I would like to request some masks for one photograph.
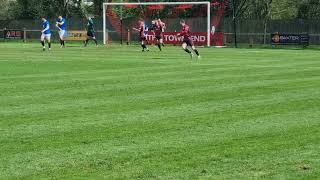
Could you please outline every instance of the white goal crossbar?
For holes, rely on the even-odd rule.
[[[210,31],[211,25],[210,26],[211,17],[210,13],[211,13],[210,5],[211,5],[209,1],[203,1],[201,2],[145,2],[127,3],[103,3],[103,36],[104,44],[106,44],[106,10],[108,5],[113,6],[113,5],[115,6],[134,5],[206,5],[207,7],[207,45],[209,48],[211,39],[210,35]]]

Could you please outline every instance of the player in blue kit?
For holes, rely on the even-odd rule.
[[[65,47],[65,43],[64,39],[66,31],[66,22],[65,18],[64,18],[61,16],[59,16],[56,22],[56,26],[59,30],[59,35],[61,48],[64,48]]]
[[[43,47],[43,51],[45,51],[46,47],[45,46],[45,40],[47,40],[48,44],[48,49],[51,50],[51,34],[50,25],[49,21],[48,21],[44,18],[42,18],[42,29],[41,34],[42,32],[41,39],[41,43]]]

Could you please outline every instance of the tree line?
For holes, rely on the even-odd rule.
[[[70,17],[83,17],[89,14],[97,16],[101,16],[102,12],[102,3],[108,1],[117,2],[121,2],[121,0],[94,0],[92,1],[92,5],[85,4],[83,0],[0,0],[0,19],[36,19],[42,16],[51,17],[55,17],[59,15]],[[318,19],[320,16],[320,0],[234,0],[235,10],[235,14],[237,18],[261,19],[265,20],[276,19]],[[210,0],[213,2],[226,2],[227,4],[225,17],[232,17],[233,13],[232,0]],[[125,2],[141,2],[145,1],[150,2],[150,0],[130,0],[122,0]],[[164,1],[177,1],[175,0],[154,0],[155,2]],[[199,2],[203,0],[195,0]]]
[[[70,17],[83,17],[89,14],[97,15],[101,15],[102,9],[102,4],[105,0],[93,0],[93,5],[89,6],[85,4],[83,0],[0,0],[0,19],[36,19],[42,17],[56,17],[59,15]]]
[[[238,17],[243,18],[265,19],[266,18],[275,20],[278,19],[319,19],[320,11],[320,0],[235,0],[237,15]]]

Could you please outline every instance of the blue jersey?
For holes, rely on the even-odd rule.
[[[44,32],[42,33],[45,34],[51,34],[50,25],[48,21],[46,19],[46,21],[42,23],[42,27]]]
[[[145,25],[144,30],[144,35],[147,36],[148,34],[149,29],[147,25]]]
[[[62,30],[66,30],[66,21],[63,17],[62,19],[58,19],[57,22],[58,24],[59,22],[58,27]]]

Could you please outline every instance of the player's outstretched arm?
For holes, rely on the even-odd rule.
[[[57,22],[56,25],[56,26],[59,30],[63,30],[58,26],[61,24]]]
[[[140,31],[140,30],[136,28],[131,28],[136,31]]]
[[[41,31],[43,33],[48,30],[49,30],[50,26],[48,25],[47,24],[46,28]]]

